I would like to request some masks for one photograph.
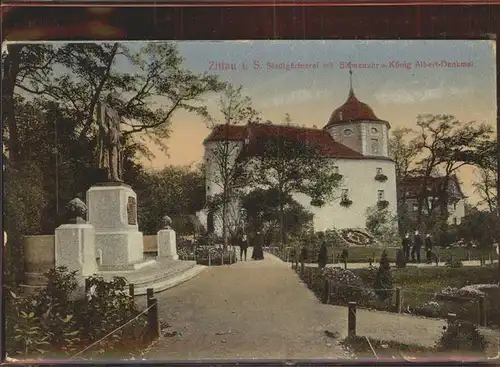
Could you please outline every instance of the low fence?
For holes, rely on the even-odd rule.
[[[372,264],[379,263],[383,250],[387,250],[390,263],[395,263],[397,251],[402,249],[399,247],[377,248],[363,247],[351,247],[347,248],[328,249],[327,264],[365,263]],[[485,252],[478,249],[454,248],[443,249],[441,248],[434,248],[432,252],[432,259],[434,263],[457,260],[458,261],[479,261],[481,265],[494,262],[498,257],[495,251]],[[294,254],[293,248],[266,247],[266,250],[286,262],[298,261],[301,249],[299,247]],[[308,248],[308,252],[304,262],[309,263],[318,263],[319,250],[319,246]],[[425,249],[421,248],[421,258],[425,260]],[[347,250],[348,254],[347,258],[343,258],[343,251]]]
[[[142,317],[146,317],[147,323],[147,341],[152,342],[158,339],[161,334],[161,330],[158,307],[158,302],[156,298],[154,298],[154,288],[147,288],[147,304],[146,308],[133,318],[107,334],[103,337],[71,356],[70,360],[74,359],[98,345],[108,338],[112,337],[122,329],[128,325]],[[134,284],[129,284],[129,296],[133,298],[135,297],[135,289]],[[89,295],[90,289],[89,280],[85,278],[85,293]]]
[[[396,313],[402,313],[404,310],[404,294],[416,296],[421,295],[429,296],[430,299],[435,299],[452,303],[454,307],[462,310],[466,309],[471,312],[466,320],[482,326],[487,326],[487,306],[486,297],[476,297],[450,296],[437,293],[428,293],[415,291],[398,287],[390,289],[376,289],[365,287],[359,287],[345,284],[335,285],[330,279],[319,277],[319,268],[306,267],[304,262],[293,262],[291,266],[310,290],[314,292],[319,299],[325,304],[339,304],[337,303],[332,303],[333,297],[339,289],[352,289],[354,293],[359,292],[370,294],[377,291],[389,292],[391,296],[384,304],[383,310]],[[363,308],[377,308],[372,306],[367,302],[360,301],[356,299],[344,299],[350,297],[341,297],[341,305],[349,306],[353,301],[356,307],[369,306]],[[445,317],[449,314],[453,314],[457,317],[462,318],[457,312],[448,312],[445,311],[440,314],[430,315],[421,315],[436,318],[440,316]]]

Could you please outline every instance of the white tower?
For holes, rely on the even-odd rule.
[[[388,144],[388,132],[390,128],[389,122],[379,119],[374,113],[371,107],[366,104],[359,101],[354,93],[352,83],[352,70],[349,70],[350,76],[350,88],[348,97],[345,103],[333,112],[328,122],[324,127],[335,140],[366,156],[385,157],[389,157]]]

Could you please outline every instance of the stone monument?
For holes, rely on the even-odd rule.
[[[157,244],[158,258],[163,258],[167,259],[178,260],[178,256],[176,248],[176,235],[175,231],[171,227],[172,221],[170,217],[166,216],[163,219],[163,228],[157,234]]]
[[[66,266],[68,270],[77,272],[77,277],[82,283],[84,277],[92,275],[96,273],[98,269],[95,254],[95,234],[93,226],[85,222],[81,216],[85,216],[87,209],[85,204],[80,199],[76,198],[69,202],[66,207],[67,217],[67,223],[56,228],[55,233],[55,266]]]
[[[88,214],[87,222],[95,228],[95,238],[96,256],[99,260],[99,265],[108,270],[123,270],[140,268],[144,262],[143,247],[143,234],[138,230],[137,217],[137,196],[130,186],[123,183],[122,178],[122,135],[120,127],[121,119],[117,112],[106,103],[99,103],[98,108],[99,142],[97,155],[99,168],[107,172],[107,181],[94,184],[87,192]]]

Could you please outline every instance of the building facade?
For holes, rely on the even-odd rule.
[[[322,157],[333,161],[334,168],[343,178],[336,192],[337,199],[320,207],[310,206],[311,198],[301,195],[293,195],[295,199],[314,215],[314,227],[317,232],[328,229],[359,228],[364,229],[366,225],[366,215],[368,208],[378,205],[382,202],[387,209],[396,216],[397,210],[397,200],[395,164],[389,157],[388,145],[390,124],[386,121],[379,119],[368,105],[359,101],[354,92],[351,84],[347,100],[343,105],[334,110],[323,129],[308,128],[285,125],[261,124],[237,125],[217,125],[204,142],[205,150],[206,184],[207,199],[222,192],[223,173],[217,171],[221,164],[217,153],[222,149],[231,153],[230,161],[234,162],[243,149],[266,135],[279,136],[284,139],[300,140],[314,143],[318,146]],[[208,211],[204,210],[198,215],[203,224],[208,222]],[[220,219],[215,222],[214,229],[217,234],[221,233]],[[236,202],[231,209],[233,215],[237,216],[239,212]],[[350,206],[341,206],[341,201],[352,202]]]

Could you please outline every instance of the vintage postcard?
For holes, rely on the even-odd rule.
[[[483,359],[498,357],[500,333],[498,151],[496,128],[496,78],[495,41],[325,41],[242,41],[61,43],[9,43],[2,46],[4,211],[6,348],[9,359],[145,359],[164,360],[235,359],[388,359],[392,360]]]

